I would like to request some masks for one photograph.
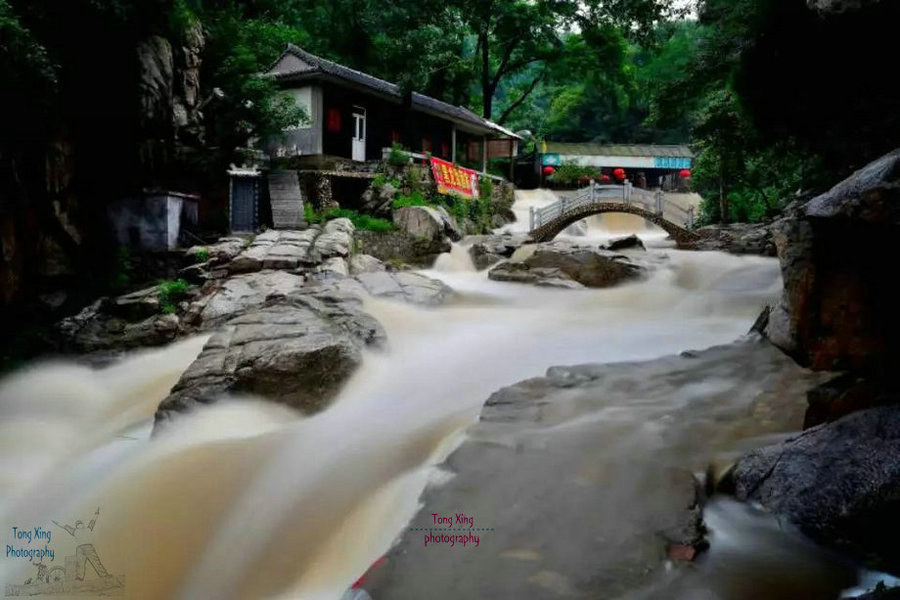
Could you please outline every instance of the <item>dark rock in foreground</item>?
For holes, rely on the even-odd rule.
[[[900,528],[897,516],[900,505],[900,406],[886,406],[854,413],[830,424],[810,429],[782,443],[749,453],[738,462],[734,471],[735,493],[739,499],[758,502],[772,512],[785,516],[817,541],[852,553],[862,559],[877,558],[876,565],[896,572],[900,567],[900,551],[897,546]]]
[[[900,362],[900,315],[896,283],[886,262],[896,251],[897,240],[900,236],[900,149],[870,164],[827,192],[792,210],[776,225],[774,237],[780,258],[784,283],[784,295],[771,312],[765,332],[769,339],[803,364],[815,369],[893,373]]]
[[[765,341],[749,341],[649,362],[550,368],[545,377],[527,380],[498,391],[485,403],[479,422],[469,429],[467,440],[442,465],[454,475],[448,482],[427,488],[421,499],[423,506],[382,563],[371,570],[365,587],[375,599],[405,600],[475,598],[581,599],[610,600],[639,589],[666,570],[666,561],[692,558],[703,547],[700,517],[701,494],[692,473],[700,470],[714,451],[728,448],[750,424],[756,433],[800,425],[805,391],[823,378],[802,369]],[[469,536],[478,535],[478,546],[473,540],[426,544],[426,535]],[[433,514],[451,517],[453,531],[439,531]],[[472,526],[456,521],[456,514],[473,519]],[[697,384],[712,378],[718,383],[712,387]]]

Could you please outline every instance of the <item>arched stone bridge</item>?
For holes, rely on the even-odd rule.
[[[593,215],[605,213],[625,213],[637,215],[658,226],[664,230],[675,240],[678,247],[691,247],[700,237],[689,229],[693,224],[693,208],[685,209],[666,199],[663,192],[649,192],[634,188],[629,184],[622,186],[601,186],[593,184],[587,188],[580,190],[572,197],[563,197],[557,202],[540,209],[531,209],[529,236],[534,242],[550,241],[571,224]]]

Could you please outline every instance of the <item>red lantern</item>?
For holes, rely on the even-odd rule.
[[[690,170],[686,169],[684,169],[680,171],[680,177],[684,179],[690,178],[691,174]]]
[[[543,171],[544,175],[551,175],[555,172],[555,168],[552,166],[548,166],[543,167]]]
[[[603,183],[607,183],[611,181],[610,177],[609,176],[604,174],[600,178],[600,182]]]
[[[621,180],[625,179],[626,175],[625,170],[621,168],[618,168],[614,169],[613,174],[616,179]]]

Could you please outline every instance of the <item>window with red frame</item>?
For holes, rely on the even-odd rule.
[[[327,130],[330,132],[339,132],[341,129],[341,114],[339,109],[331,107],[327,111]]]

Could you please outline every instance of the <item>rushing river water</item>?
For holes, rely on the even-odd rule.
[[[24,372],[2,383],[0,437],[0,521],[2,546],[44,547],[14,539],[12,529],[50,528],[60,555],[46,565],[58,564],[76,548],[67,531],[51,523],[88,522],[100,507],[93,540],[109,573],[124,575],[128,598],[337,598],[387,548],[417,510],[420,491],[436,475],[432,467],[454,450],[491,391],[545,372],[550,365],[644,360],[730,342],[745,334],[764,303],[780,291],[779,266],[774,259],[676,251],[657,229],[644,229],[641,222],[627,222],[665,262],[645,280],[605,290],[569,291],[493,282],[472,267],[465,249],[458,245],[425,274],[443,280],[459,293],[451,305],[430,309],[371,299],[365,308],[383,323],[391,346],[386,353],[371,353],[331,407],[309,419],[253,398],[220,403],[185,417],[149,444],[149,423],[156,406],[201,348],[206,338],[189,339],[164,349],[141,352],[99,371],[57,363]],[[786,534],[727,505],[717,505],[709,515],[724,540],[738,539],[755,556],[783,546]],[[0,584],[21,583],[36,572],[29,560],[0,557]],[[554,200],[546,192],[522,193],[516,207],[522,229],[529,207]],[[618,232],[596,217],[579,240],[594,243]],[[792,536],[791,556],[816,556]],[[764,597],[726,593],[721,600]],[[782,423],[782,431],[800,423]]]

